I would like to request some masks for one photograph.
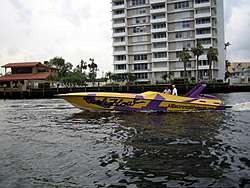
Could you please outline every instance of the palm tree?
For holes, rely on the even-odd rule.
[[[108,72],[106,72],[105,76],[107,79],[108,80],[112,81],[111,80],[112,72],[110,71]]]
[[[193,52],[194,56],[196,56],[196,82],[198,82],[199,72],[199,62],[198,64],[199,60],[199,56],[203,54],[204,52],[204,48],[201,44],[200,42],[196,44],[196,47],[194,47],[190,50]]]
[[[212,79],[212,62],[217,61],[218,61],[218,54],[217,49],[216,51],[213,47],[209,47],[211,48],[209,49],[207,54],[207,58],[209,62],[209,81],[213,80]]]
[[[88,64],[88,66],[90,70],[90,75],[89,73],[90,77],[89,77],[93,84],[94,87],[95,77],[96,77],[96,73],[98,70],[98,68],[96,67],[98,67],[96,63],[94,63],[94,59],[90,58],[91,64]]]
[[[184,64],[184,75],[185,83],[187,83],[187,76],[186,63],[190,61],[191,57],[192,56],[188,53],[188,49],[184,47],[180,54],[180,58],[179,58]]]
[[[133,82],[137,79],[135,74],[131,73],[128,73],[127,77],[128,81],[129,82]]]
[[[87,68],[87,62],[84,62],[82,59],[79,65],[77,65],[77,67],[80,71],[81,87],[82,86],[83,74],[82,69],[86,70]],[[85,72],[84,71],[84,73],[85,73]]]

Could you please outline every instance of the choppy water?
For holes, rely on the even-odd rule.
[[[190,112],[173,113],[147,112],[84,112],[73,107],[62,99],[14,100],[0,100],[0,115],[1,119],[0,132],[0,187],[141,187],[250,187],[250,92],[242,93],[216,94],[228,105],[234,105],[232,109],[224,111]]]

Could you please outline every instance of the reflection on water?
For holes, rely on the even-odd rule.
[[[77,109],[60,99],[42,99],[38,100],[1,101],[0,116],[1,114],[0,139],[1,146],[0,153],[0,167],[1,171],[0,180],[1,187],[246,187],[250,185],[250,169],[249,110],[238,110],[195,112],[175,112],[171,113],[153,112],[84,112]],[[230,97],[234,99],[233,105],[237,103],[245,103],[242,99],[235,94],[217,94],[231,105]],[[244,95],[245,99],[250,95]]]

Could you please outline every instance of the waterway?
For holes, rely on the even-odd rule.
[[[250,187],[250,92],[240,92],[238,93],[219,93],[215,95],[228,105],[232,105],[234,108],[223,111],[187,112],[91,112],[85,112],[75,108],[65,101],[61,99],[6,100],[0,100],[0,188],[16,187],[20,188],[33,187]]]

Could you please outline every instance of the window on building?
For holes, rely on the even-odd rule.
[[[166,48],[167,46],[166,42],[162,42],[160,43],[155,43],[153,44],[153,48]]]
[[[154,39],[162,38],[166,38],[166,33],[165,32],[163,33],[158,33],[154,34]]]
[[[125,32],[125,28],[119,28],[115,30],[117,34],[118,33],[124,33]]]
[[[125,41],[125,37],[118,37],[113,40],[116,42],[124,42]]]
[[[191,75],[191,71],[187,71],[187,77],[191,77],[192,73]],[[184,71],[181,71],[180,74],[181,77],[185,77]]]
[[[197,41],[203,45],[210,45],[211,43],[211,39],[202,39]]]
[[[141,9],[137,9],[133,10],[133,16],[139,15],[146,14],[146,8],[139,8]]]
[[[189,1],[184,1],[186,2],[179,2],[174,4],[174,9],[180,9],[189,8]]]
[[[134,55],[134,61],[148,60],[147,59],[147,55],[145,54],[141,54],[143,55]]]
[[[136,52],[145,52],[146,51],[147,53],[148,47],[147,45],[136,45],[138,46],[133,46],[133,51]]]
[[[166,28],[166,23],[157,23],[159,24],[155,24],[154,23],[153,28],[156,29]]]
[[[119,55],[121,56],[116,56],[116,60],[121,61],[125,61],[126,60],[126,56],[124,55]]]
[[[167,58],[167,52],[160,52],[158,53],[154,53],[154,58]]]
[[[209,61],[207,60],[200,60],[199,63],[200,66],[205,66],[209,65]]]
[[[185,28],[189,28],[190,26],[190,21],[182,21],[184,22],[179,22],[175,23],[175,28],[176,30]]]
[[[124,5],[124,1],[119,1],[121,2],[115,2],[115,6],[117,6]]]
[[[164,14],[159,14],[157,15],[153,15],[153,19],[161,19],[166,18],[166,15]]]
[[[118,20],[114,20],[114,24],[120,24],[125,23],[125,20],[123,19],[116,19]]]
[[[147,70],[148,68],[148,64],[146,63],[142,63],[144,64],[134,64],[134,70]]]
[[[185,46],[185,48],[189,48],[193,47],[194,42],[192,41],[185,41],[183,42],[177,42],[176,45],[176,49],[183,49]]]
[[[165,3],[163,4],[153,5],[152,8],[152,10],[159,9],[164,9],[165,7]]]
[[[134,18],[133,20],[133,24],[141,24],[146,23],[150,20],[149,19],[148,17],[140,17],[138,18]]]
[[[176,53],[176,58],[180,58],[180,53],[182,52],[178,51]]]
[[[195,3],[195,4],[208,3],[211,1],[209,0],[196,0]]]
[[[116,12],[115,10],[115,15],[117,15],[124,14],[124,10],[117,10]]]
[[[135,73],[137,79],[148,79],[148,73]]]
[[[182,28],[189,28],[190,26],[190,21],[183,21],[182,24]]]
[[[134,27],[133,29],[133,33],[143,33],[147,32],[147,26],[142,26],[140,27]]]
[[[182,20],[180,19],[190,18],[191,17],[191,13],[189,12],[178,12],[180,13],[175,13],[175,20]]]
[[[196,31],[197,35],[211,34],[211,29],[210,28],[206,28],[204,29],[197,29]]]
[[[191,41],[184,41],[183,44],[183,49],[184,47],[187,48],[191,48],[193,45],[192,46],[193,42]]]
[[[196,14],[203,14],[210,13],[210,8],[205,8],[203,9],[198,9],[196,10]]]
[[[122,65],[116,65],[116,70],[126,70],[126,65],[124,64],[120,64]]]
[[[149,41],[148,38],[148,36],[137,36],[133,37],[133,43],[141,42],[145,42]]]
[[[132,6],[141,5],[142,5],[146,4],[146,0],[132,0]]]
[[[119,47],[115,47],[115,51],[117,52],[118,51],[126,51],[126,47],[125,46],[121,46]]]
[[[211,23],[210,18],[205,18],[201,19],[198,19],[196,22],[196,24],[199,24],[197,25],[202,24],[207,24]]]
[[[192,31],[184,31],[182,32],[178,32],[175,34],[175,38],[180,38],[185,39],[193,37],[192,36]]]

